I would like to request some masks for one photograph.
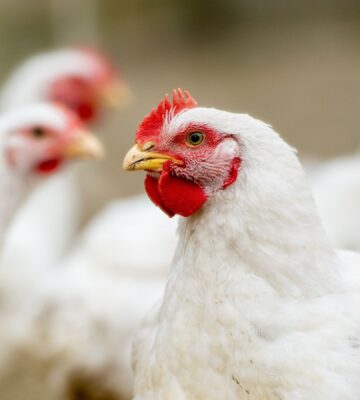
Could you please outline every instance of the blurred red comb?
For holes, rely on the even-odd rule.
[[[136,140],[142,142],[148,141],[159,134],[165,119],[168,116],[172,117],[182,111],[188,109],[196,107],[197,103],[187,90],[183,91],[179,88],[173,90],[172,97],[172,104],[169,100],[169,96],[166,94],[163,100],[162,99],[156,109],[154,108],[142,121],[136,133]]]

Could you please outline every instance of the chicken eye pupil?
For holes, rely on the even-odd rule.
[[[204,139],[204,135],[200,132],[194,132],[188,135],[188,143],[192,146],[196,146],[200,145],[203,141]]]
[[[45,130],[41,127],[34,127],[32,130],[32,135],[37,138],[42,138],[45,134]]]

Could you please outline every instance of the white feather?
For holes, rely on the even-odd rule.
[[[324,163],[320,163],[317,169],[310,176],[315,198],[318,208],[320,216],[327,232],[334,246],[342,247],[347,249],[360,250],[360,233],[359,229],[360,223],[360,155],[355,154],[347,156],[341,157]]]

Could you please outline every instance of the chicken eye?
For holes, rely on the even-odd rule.
[[[201,132],[193,132],[189,134],[188,134],[186,138],[186,140],[187,144],[191,147],[196,147],[202,144],[204,140],[204,134]]]
[[[44,138],[42,137],[46,136],[46,132],[45,129],[39,126],[36,126],[31,129],[32,136],[39,139]]]

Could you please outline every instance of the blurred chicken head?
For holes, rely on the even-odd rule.
[[[53,173],[69,160],[84,158],[97,158],[103,155],[103,147],[96,137],[87,132],[82,122],[76,114],[60,106],[44,103],[26,106],[4,114],[0,120],[0,133],[3,141],[5,161],[13,172],[24,175],[47,175]]]
[[[107,58],[102,54],[93,50],[85,49],[73,50],[74,58],[73,62],[76,63],[77,59],[81,59],[81,68],[77,64],[72,72],[69,68],[54,79],[49,85],[47,94],[48,100],[57,102],[64,105],[76,113],[85,122],[92,122],[98,117],[104,107],[113,107],[120,106],[127,98],[127,89],[125,84],[115,69]],[[71,59],[68,60],[71,64]]]
[[[0,99],[1,107],[6,110],[24,105],[42,102],[55,102],[63,105],[76,113],[84,122],[89,123],[95,121],[105,107],[119,105],[127,98],[127,90],[126,85],[110,62],[107,57],[93,50],[78,48],[67,48],[53,51],[34,56],[19,66],[5,83]]]

